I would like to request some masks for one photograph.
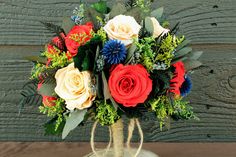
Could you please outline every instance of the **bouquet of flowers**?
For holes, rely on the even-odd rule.
[[[160,124],[161,129],[167,120],[171,118],[175,120],[196,118],[193,113],[192,108],[183,98],[190,92],[192,85],[189,72],[201,65],[197,59],[201,56],[202,52],[193,53],[192,49],[189,45],[190,41],[183,36],[177,35],[178,28],[178,24],[171,28],[169,23],[165,19],[163,15],[163,8],[159,8],[153,11],[150,10],[151,1],[137,0],[131,0],[126,3],[116,3],[113,7],[109,8],[106,1],[100,1],[91,5],[82,2],[73,12],[73,16],[69,19],[65,19],[62,26],[55,25],[51,23],[42,22],[46,27],[56,35],[45,47],[45,50],[38,56],[29,56],[28,59],[34,62],[34,66],[31,75],[31,81],[25,85],[22,91],[23,98],[20,105],[31,104],[39,105],[40,112],[53,119],[45,124],[45,129],[47,134],[62,134],[62,138],[66,137],[70,131],[74,129],[88,120],[94,120],[98,122],[103,126],[106,125],[111,126],[125,115],[130,118],[140,118],[147,112],[152,112],[156,117]]]

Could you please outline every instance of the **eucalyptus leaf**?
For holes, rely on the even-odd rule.
[[[184,41],[177,46],[176,50],[178,51],[185,47],[189,44],[190,44],[191,40],[185,39]]]
[[[199,61],[195,60],[184,60],[186,61],[182,61],[184,62],[185,70],[188,71],[192,70],[201,66],[203,64]]]
[[[150,17],[155,17],[156,19],[160,19],[162,17],[164,10],[164,9],[165,8],[161,7],[157,9],[153,11],[152,11],[150,15],[152,16]]]
[[[137,48],[136,44],[134,42],[129,49],[128,49],[126,58],[125,63],[126,64],[128,64],[131,59],[132,59]]]
[[[87,113],[87,109],[83,109],[85,110],[75,110],[73,113],[72,111],[67,119],[66,117],[66,121],[62,134],[62,139],[65,139],[70,132],[71,131],[75,129],[84,119],[85,114]]]
[[[142,11],[139,7],[135,7],[131,9],[124,13],[124,15],[135,17],[134,18],[138,23],[142,23],[141,22],[143,18],[142,15]]]
[[[198,60],[201,56],[203,53],[202,51],[195,51],[197,52],[193,52],[188,55],[189,59],[196,60]]]
[[[99,56],[100,52],[100,48],[101,47],[97,46],[95,57],[94,63],[94,67],[93,72],[97,71],[96,70],[96,66],[97,60]]]
[[[33,62],[37,62],[42,64],[46,64],[47,62],[47,58],[46,57],[34,56],[27,56],[23,58],[25,58],[25,59]]]
[[[118,109],[118,105],[115,100],[111,97],[110,99],[112,103],[112,104],[116,111]]]
[[[171,61],[171,64],[173,64],[180,61],[183,61],[189,58],[187,57],[182,57],[175,59]]]
[[[55,82],[51,82],[43,83],[41,87],[38,91],[39,94],[47,96],[54,96],[55,91],[54,90],[56,86],[56,80]]]
[[[110,99],[111,95],[109,91],[107,80],[105,74],[103,70],[102,74],[103,86],[103,91],[104,97],[106,100]]]
[[[154,33],[154,26],[152,21],[150,17],[146,17],[145,20],[145,27],[148,32],[152,34]]]
[[[96,86],[97,96],[100,100],[103,96],[103,92],[102,94],[103,89],[102,84],[103,86],[102,81],[102,79],[100,74],[95,74],[96,82]]]
[[[110,19],[111,18],[112,18],[118,15],[123,14],[127,11],[127,10],[124,4],[118,3],[116,4],[112,7],[110,14],[109,12]]]
[[[107,81],[104,71],[102,73],[103,87],[104,100],[105,99],[107,100],[110,99],[112,103],[114,108],[117,110],[118,106],[118,105],[113,98],[110,93],[110,91],[108,87]]]
[[[98,46],[97,46],[95,58],[95,61],[98,59],[100,51],[100,47]]]
[[[98,22],[97,17],[99,17],[103,19],[104,18],[103,14],[102,14],[98,12],[93,8],[87,8],[87,10],[85,12],[85,19],[83,21],[85,22],[83,23],[92,22],[94,26],[95,31],[96,29],[97,31],[100,27],[100,24]]]
[[[70,30],[71,30],[74,25],[75,27],[75,24],[70,18],[66,17],[64,18],[63,19],[62,24],[62,28],[63,28],[66,34],[68,34]]]
[[[190,47],[186,47],[176,52],[174,59],[182,57],[186,55],[191,52],[192,52],[192,48]]]

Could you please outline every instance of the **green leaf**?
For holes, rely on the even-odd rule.
[[[81,72],[82,68],[83,61],[86,55],[86,51],[82,50],[82,46],[81,46],[78,51],[77,55],[74,57],[73,58],[74,63],[75,67],[79,69]]]
[[[63,17],[62,27],[67,35],[69,32],[75,24],[70,18],[66,17],[64,19]]]
[[[88,53],[86,53],[86,55],[83,61],[82,66],[82,70],[85,71],[89,70],[90,68],[90,58]]]
[[[56,86],[56,81],[54,78],[54,81],[49,81],[45,83],[43,83],[41,87],[38,91],[39,94],[47,96],[54,96],[55,91],[54,90]]]
[[[188,55],[189,59],[196,60],[198,60],[201,56],[203,53],[202,51],[195,51],[197,52],[193,52]]]
[[[87,8],[85,12],[85,17],[83,21],[85,22],[83,23],[92,22],[94,26],[94,30],[98,30],[100,27],[100,25],[97,19],[97,17],[99,17],[103,19],[104,18],[103,14],[102,14],[98,12],[93,8]]]
[[[108,87],[107,81],[104,71],[102,73],[103,87],[103,91],[105,101],[106,100],[110,99],[115,109],[119,108],[118,107],[118,104],[115,102],[110,93],[110,91]]]
[[[57,130],[55,130],[57,118],[59,117],[55,117],[49,121],[45,124],[44,125],[45,131],[45,135],[61,135],[62,132],[65,125],[65,121],[61,122]]]
[[[192,52],[192,48],[190,47],[186,47],[176,52],[174,59],[182,57],[186,55],[191,52]]]
[[[143,19],[142,15],[142,11],[139,7],[135,7],[124,13],[124,15],[125,15],[134,17],[137,22],[140,23],[141,23],[142,19]]]
[[[176,51],[178,51],[185,47],[189,44],[190,44],[191,40],[185,39],[184,41],[177,46]]]
[[[203,64],[199,61],[195,60],[188,60],[190,59],[183,61],[184,62],[185,70],[188,71],[192,70],[201,66]]]
[[[71,131],[77,127],[84,119],[85,114],[87,113],[87,109],[83,109],[85,110],[75,110],[73,113],[72,111],[67,119],[66,117],[66,121],[65,126],[62,133],[62,139],[65,139],[70,132]]]
[[[161,7],[157,9],[153,11],[152,11],[150,15],[152,16],[150,17],[155,17],[156,19],[160,19],[162,17],[164,10],[164,9],[165,8]]]
[[[96,82],[96,86],[97,96],[100,100],[103,96],[103,86],[102,79],[100,74],[95,74]]]
[[[96,10],[96,11],[100,13],[105,14],[108,12],[107,2],[105,1],[100,1],[98,2],[93,4],[90,6]]]
[[[101,44],[102,42],[100,37],[98,36],[97,36],[93,38],[88,42],[84,45],[79,47],[77,55],[74,57],[73,58],[75,65],[75,67],[79,69],[80,71],[89,70],[93,68],[94,64],[90,64],[90,63],[94,63],[96,53],[95,55],[95,53],[97,49],[97,46]]]
[[[137,48],[136,44],[133,43],[129,49],[128,50],[125,62],[125,64],[129,64],[129,63],[133,57],[135,52]]]
[[[154,26],[152,21],[150,17],[146,17],[145,20],[145,27],[148,32],[152,34],[154,33]]]
[[[173,64],[180,61],[183,61],[189,58],[187,57],[179,57],[181,58],[173,59],[171,62],[171,64]]]
[[[102,73],[103,87],[103,91],[104,97],[106,100],[110,99],[111,95],[109,90],[107,81],[104,71]]]
[[[47,62],[47,58],[46,57],[34,56],[27,56],[23,58],[25,58],[25,59],[33,62],[37,62],[42,64],[46,64]]]
[[[95,74],[96,70],[96,66],[97,60],[99,56],[100,52],[100,48],[101,47],[97,46],[95,58],[94,63],[93,71]]]
[[[116,4],[112,7],[109,17],[110,15],[110,18],[112,18],[118,15],[123,14],[127,11],[127,10],[124,4],[118,3]]]

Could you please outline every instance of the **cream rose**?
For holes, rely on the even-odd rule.
[[[163,34],[165,34],[169,32],[169,29],[166,29],[162,27],[155,17],[151,17],[150,20],[151,18],[154,28],[153,37],[155,38]]]
[[[91,76],[90,72],[86,71],[81,72],[76,68],[74,67],[74,63],[71,63],[71,64],[64,68],[60,69],[57,71],[55,76],[57,85],[56,86],[55,90],[56,94],[66,101],[66,106],[69,110],[73,110],[76,108],[81,110],[90,107],[92,104],[92,102],[95,98],[95,94],[92,89],[91,84]]]
[[[133,43],[133,39],[136,38],[138,38],[139,30],[140,32],[141,27],[136,21],[133,17],[129,16],[121,15],[119,15],[110,20],[108,22],[104,27],[104,29],[108,35],[109,38],[112,39],[120,40],[126,46],[127,46]]]

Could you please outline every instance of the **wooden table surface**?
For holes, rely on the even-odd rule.
[[[2,142],[0,145],[0,157],[81,157],[91,151],[89,143],[50,143],[46,142],[42,143],[37,142],[33,143],[13,142]],[[161,157],[236,157],[236,143],[144,143],[144,149],[152,151],[159,155]],[[104,143],[97,143],[96,145],[100,148],[105,148],[106,144]]]

